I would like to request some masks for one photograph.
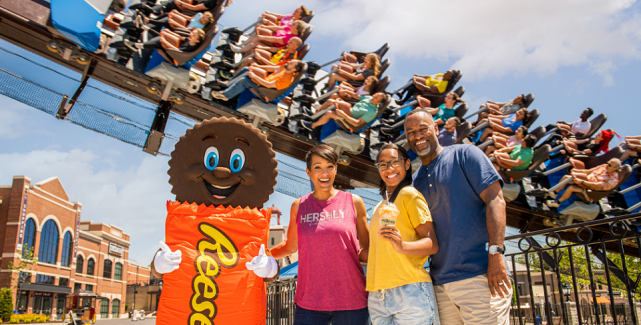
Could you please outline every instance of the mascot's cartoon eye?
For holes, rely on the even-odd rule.
[[[204,157],[204,163],[205,167],[209,170],[213,170],[218,166],[219,160],[219,153],[217,148],[215,147],[208,147],[206,151]]]
[[[231,171],[233,172],[237,172],[241,170],[243,168],[245,160],[245,155],[242,149],[234,149],[231,154],[230,167]]]

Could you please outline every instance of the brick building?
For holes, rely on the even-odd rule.
[[[114,225],[81,221],[81,202],[69,202],[69,197],[58,179],[53,177],[33,185],[27,176],[14,176],[11,186],[0,186],[0,246],[2,250],[0,261],[0,287],[12,287],[16,308],[22,313],[37,313],[51,315],[52,319],[61,319],[63,313],[66,296],[78,289],[90,290],[104,298],[96,303],[97,318],[114,318],[125,317],[125,303],[127,283],[148,283],[150,278],[150,269],[128,260],[130,241],[130,236]],[[18,265],[23,257],[29,257],[28,252],[33,252],[38,260],[20,274],[10,269],[9,264]],[[7,275],[12,274],[11,283]],[[20,291],[16,290],[20,281]]]
[[[281,218],[282,212],[276,207],[272,205],[271,210],[272,220],[277,220],[277,225],[271,225],[269,235],[267,248],[270,249],[274,247],[284,241],[287,237],[288,226],[281,226]],[[284,258],[277,260],[282,268],[298,261],[298,252]]]

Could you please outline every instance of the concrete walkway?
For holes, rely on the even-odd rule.
[[[96,321],[96,325],[154,325],[156,320],[155,317],[151,317],[153,318],[145,318],[144,320],[140,321],[133,321],[129,318],[117,319],[110,319],[98,320]]]

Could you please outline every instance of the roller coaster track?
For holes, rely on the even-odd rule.
[[[72,60],[65,60],[58,54],[47,50],[47,43],[53,38],[63,38],[55,29],[48,25],[50,11],[48,2],[27,0],[19,1],[12,1],[2,0],[0,4],[0,38],[71,69],[91,78],[145,100],[152,102],[159,102],[159,98],[147,91],[147,84],[153,79],[142,74],[132,71],[101,56],[90,53],[92,64],[88,65],[82,65]],[[336,185],[341,188],[347,188],[377,186],[378,182],[378,174],[373,164],[369,158],[364,156],[351,156],[353,162],[348,166],[340,166]],[[199,95],[185,93],[185,103],[181,105],[172,105],[171,111],[194,120],[200,121],[214,117],[242,117],[237,113],[224,107],[203,99]],[[270,139],[275,150],[296,159],[303,160],[307,151],[317,143],[306,138],[293,136],[286,129],[267,125],[270,129]],[[87,68],[91,66],[91,71]]]
[[[148,92],[146,86],[152,79],[142,74],[132,71],[101,56],[90,52],[91,64],[82,65],[72,60],[65,60],[58,54],[47,50],[47,44],[52,38],[62,38],[48,23],[50,10],[47,2],[40,0],[24,0],[18,1],[0,0],[0,38],[31,52],[46,58],[66,67],[83,74],[83,80],[89,77],[130,94],[153,103],[158,102],[159,98]],[[369,158],[361,155],[351,155],[352,161],[349,166],[340,165],[335,183],[337,188],[346,189],[357,187],[377,187],[379,182],[378,172]],[[170,106],[171,111],[197,121],[221,116],[232,117],[242,117],[236,112],[203,99],[198,95],[185,93],[185,104]],[[507,225],[519,229],[522,233],[546,229],[541,220],[549,215],[542,211],[532,209],[524,202],[519,200],[508,203],[506,211],[507,215]],[[304,160],[305,154],[316,142],[297,135],[293,135],[284,128],[267,125],[271,131],[269,137],[276,151],[299,160]],[[596,227],[594,236],[613,237],[607,227]],[[562,239],[577,242],[575,233],[561,233]],[[634,249],[626,250],[626,254],[638,256],[638,250]],[[607,248],[618,251],[618,247],[612,246]],[[159,109],[163,106],[159,104]]]

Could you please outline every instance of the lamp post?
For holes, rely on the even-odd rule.
[[[566,302],[570,302],[570,297],[572,290],[572,288],[569,284],[565,284],[565,282],[562,286],[562,290],[563,294],[566,298]]]
[[[29,274],[25,272],[20,272],[18,278],[16,306],[16,311],[18,311],[20,307],[20,305],[21,291],[22,284],[24,284],[26,280],[26,279]]]
[[[137,287],[138,285],[139,284],[135,283],[132,285],[134,289],[134,290],[133,294],[134,293],[132,305],[132,308],[135,312],[135,305],[136,299],[135,301],[137,291]]]

